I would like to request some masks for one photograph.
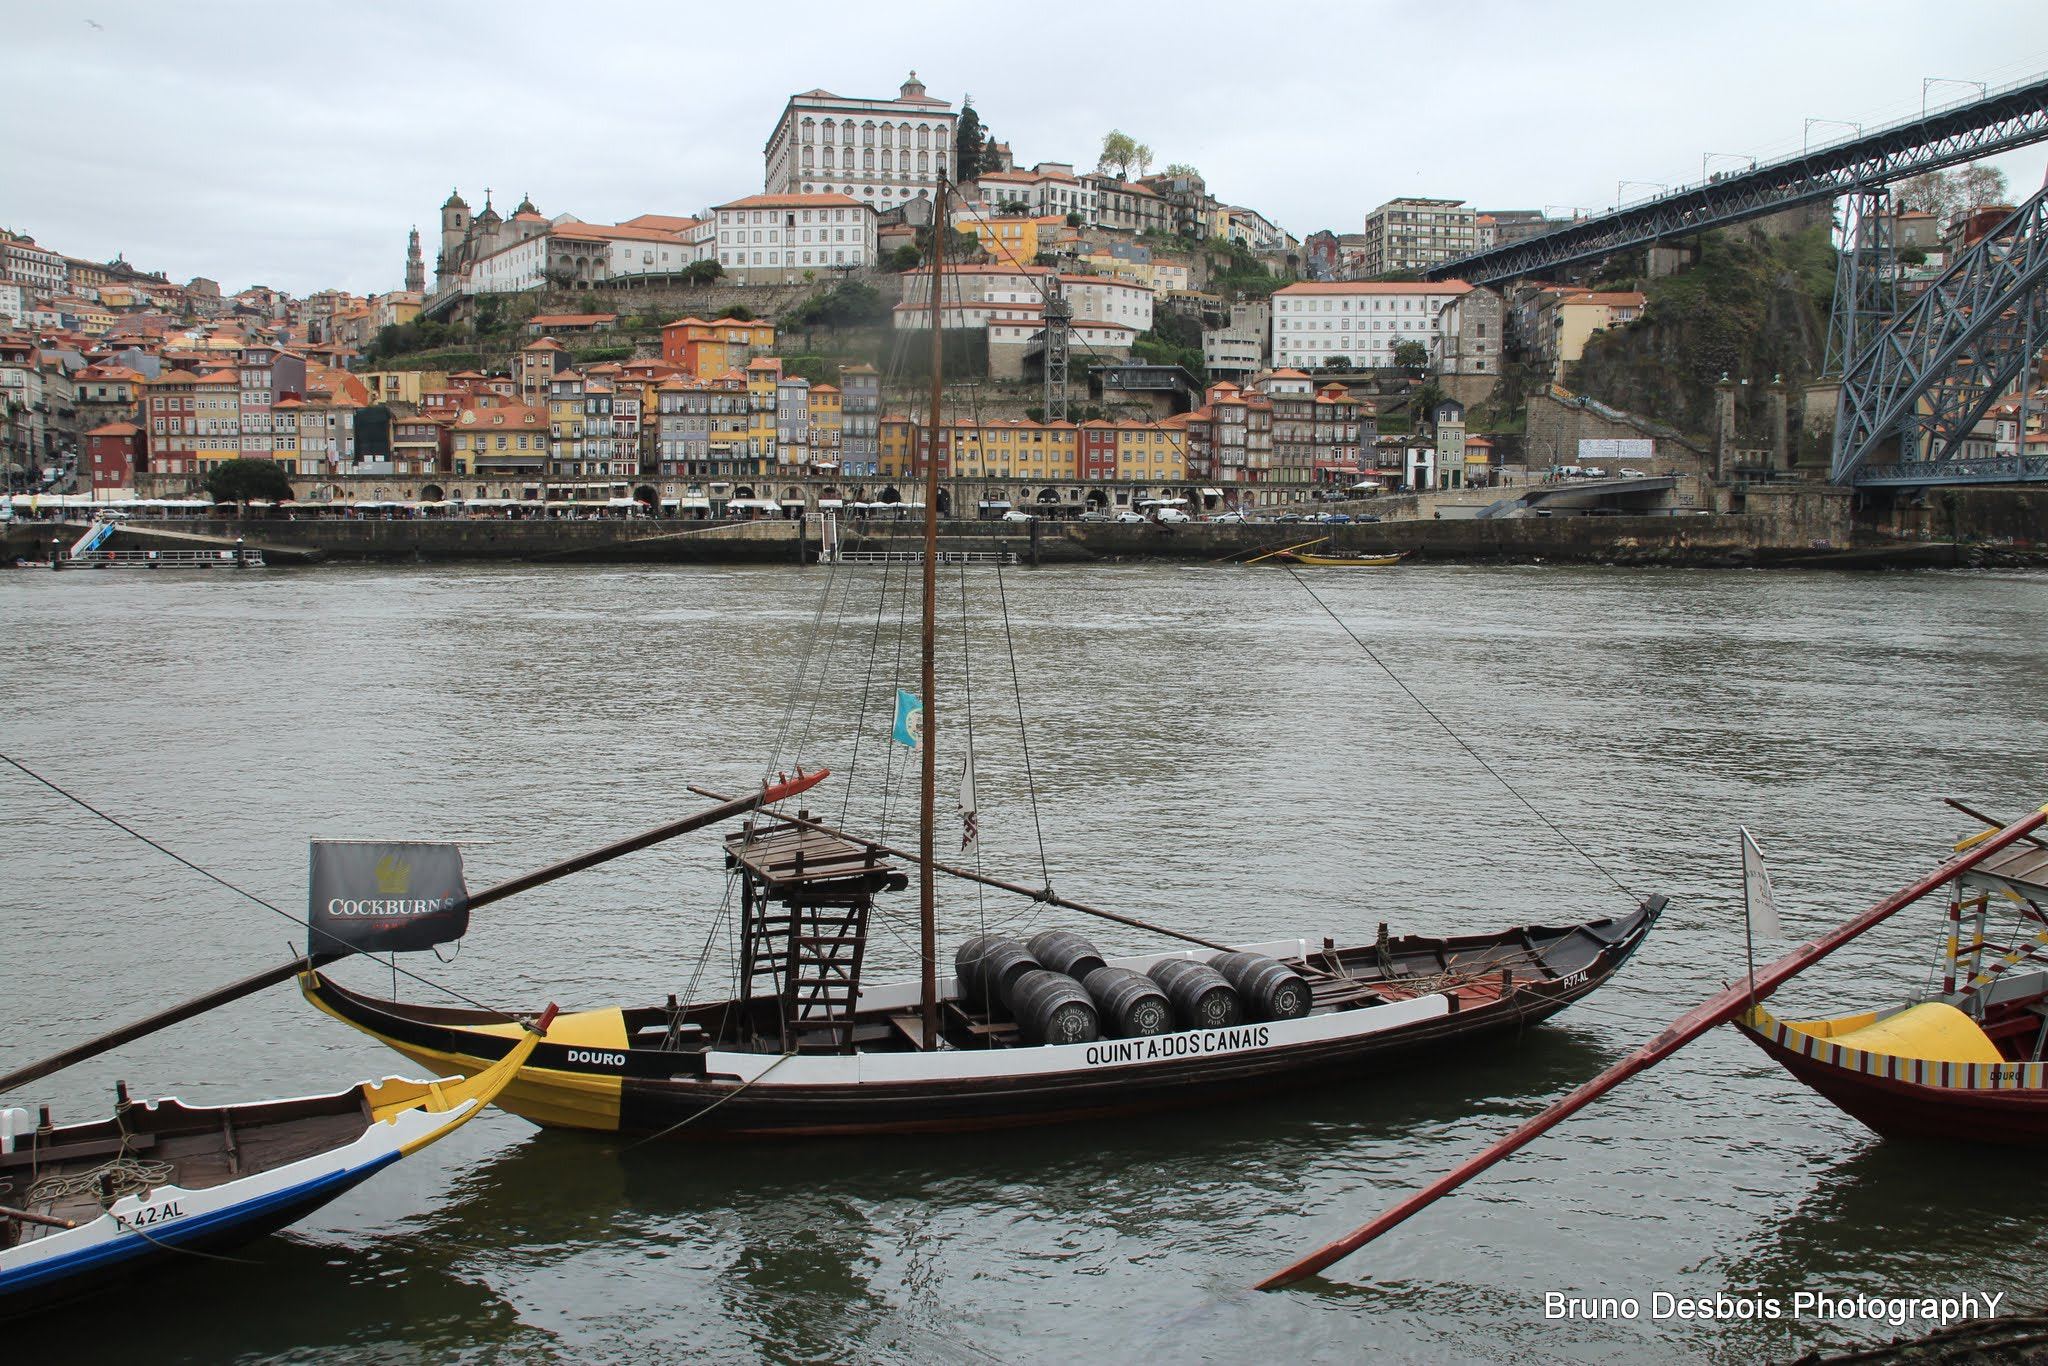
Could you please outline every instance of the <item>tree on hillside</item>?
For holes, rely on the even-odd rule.
[[[1932,214],[1942,227],[1956,216],[1984,206],[2007,202],[2008,185],[2004,173],[1989,165],[1978,163],[1961,167],[1924,172],[1898,183],[1894,188],[1894,201],[1898,206],[1916,208]]]
[[[1171,177],[1186,177],[1198,179],[1202,178],[1198,169],[1191,164],[1180,162],[1168,164],[1161,174]]]
[[[722,310],[721,320],[744,321],[755,321],[755,315],[746,305],[733,305]]]
[[[1114,168],[1119,178],[1128,179],[1133,166],[1137,167],[1140,175],[1148,168],[1153,156],[1151,149],[1120,130],[1113,129],[1104,137],[1097,170],[1105,172]]]
[[[971,103],[971,96],[965,96],[955,135],[955,157],[954,179],[958,182],[971,181],[979,175],[987,141],[986,134],[978,115]]]
[[[214,466],[203,483],[207,494],[217,503],[230,503],[254,500],[286,501],[294,498],[292,486],[282,467],[272,460],[258,459],[233,459]]]
[[[1392,349],[1393,364],[1398,367],[1419,372],[1429,365],[1429,349],[1424,343],[1414,340],[1405,340],[1396,343]]]

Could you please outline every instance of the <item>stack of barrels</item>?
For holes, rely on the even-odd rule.
[[[1029,1043],[1081,1043],[1107,1036],[1125,1038],[1162,1034],[1178,1029],[1214,1029],[1244,1022],[1301,1018],[1310,1012],[1311,992],[1305,980],[1277,959],[1232,951],[1211,955],[1206,963],[1190,958],[1163,958],[1145,973],[1109,966],[1089,940],[1068,931],[1048,930],[1031,937],[1028,945],[1003,936],[987,935],[968,940],[955,955],[965,1008],[1009,1015]]]

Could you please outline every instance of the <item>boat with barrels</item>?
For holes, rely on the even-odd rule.
[[[776,821],[727,840],[743,881],[742,959],[750,967],[734,1000],[564,1012],[496,1104],[543,1126],[695,1137],[929,1132],[1030,1125],[1234,1100],[1284,1087],[1351,1080],[1482,1039],[1509,1036],[1595,991],[1628,960],[1657,920],[1665,899],[1655,895],[1622,917],[1453,938],[1387,935],[1351,947],[1311,938],[1106,959],[1073,931],[1043,932],[1026,941],[979,935],[961,944],[938,996],[938,1040],[923,1036],[919,982],[866,985],[857,978],[872,890],[902,883],[902,874],[860,841]],[[425,1066],[462,1070],[487,1064],[514,1041],[497,1015],[372,998],[315,971],[301,980],[312,1003]]]
[[[1611,917],[1445,938],[1390,934],[1344,945],[1323,934],[1230,944],[1054,896],[1049,879],[1032,888],[936,857],[936,750],[958,740],[962,860],[978,840],[971,699],[949,730],[939,727],[936,634],[939,462],[926,457],[918,679],[858,679],[858,716],[896,684],[892,742],[917,753],[917,850],[908,852],[779,805],[825,777],[814,771],[764,787],[757,812],[723,840],[736,923],[720,909],[706,945],[731,944],[731,995],[564,1013],[496,1103],[539,1124],[594,1130],[696,1136],[908,1133],[1040,1124],[1183,1105],[1223,1103],[1282,1086],[1333,1083],[1518,1031],[1597,991],[1633,954],[1658,919],[1665,898],[1651,895]],[[317,1007],[428,1066],[468,1069],[500,1057],[513,1033],[500,1014],[379,999],[310,970],[300,986]],[[1139,956],[1107,957],[1070,929],[1038,934],[1027,942],[981,932],[959,943],[943,976],[935,887],[945,877],[1027,897],[1034,917],[1054,907],[1157,933],[1176,945]],[[866,978],[876,898],[910,886],[909,860],[917,869],[916,978],[877,985]],[[892,601],[903,613],[892,650],[880,636],[817,657],[886,660],[907,655],[909,589],[890,592],[885,565],[873,606],[818,612],[818,622],[877,621]],[[928,430],[941,432],[943,258],[928,270],[932,383]],[[990,622],[961,625],[963,651]]]

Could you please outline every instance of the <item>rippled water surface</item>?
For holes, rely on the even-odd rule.
[[[1114,565],[949,579],[976,625],[940,641],[948,667],[969,666],[986,867],[1073,898],[1221,938],[1465,931],[1613,913],[1650,890],[1673,898],[1664,922],[1617,981],[1546,1028],[1372,1082],[1223,1111],[991,1137],[713,1147],[543,1132],[495,1111],[276,1238],[120,1298],[113,1318],[11,1330],[6,1356],[48,1334],[52,1359],[163,1361],[1349,1361],[1373,1351],[1415,1360],[1745,1361],[1893,1335],[1887,1324],[1652,1321],[1651,1295],[1992,1294],[2048,1300],[2048,1184],[2017,1154],[1883,1144],[1789,1079],[1731,1031],[1717,1031],[1305,1289],[1258,1295],[1245,1285],[1363,1220],[1585,1079],[1742,970],[1735,827],[1747,823],[1771,858],[1790,932],[1805,939],[1913,879],[1966,827],[1941,796],[2012,814],[2048,799],[2048,579],[1986,573],[1846,576],[1423,566],[1373,574]],[[665,821],[800,759],[856,774],[819,790],[813,805],[910,844],[913,799],[883,716],[915,650],[873,624],[895,621],[902,582],[863,570],[451,570],[1,576],[0,739],[6,753],[259,899],[299,911],[310,835],[462,839],[474,889]],[[11,1065],[287,956],[298,931],[274,912],[198,876],[11,770],[0,770],[0,1065]],[[481,910],[454,961],[411,963],[436,983],[489,1004],[585,1006],[724,992],[731,909],[715,842],[700,835]],[[77,1120],[107,1111],[113,1083],[215,1103],[333,1089],[411,1065],[277,989],[12,1095]],[[1780,997],[1793,1010],[1877,1005],[1924,983],[1938,927],[1930,904],[1839,954]],[[1148,948],[1145,934],[947,888],[945,948],[979,925],[1084,928],[1108,951]],[[1640,1299],[1637,1320],[1546,1321],[1545,1293]],[[876,932],[873,977],[908,975],[911,895]],[[358,962],[343,977],[388,993],[389,969]],[[935,709],[950,742],[965,719],[956,690]]]

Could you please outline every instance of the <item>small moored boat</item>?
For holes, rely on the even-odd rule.
[[[1758,1004],[1735,1022],[1738,1028],[1793,1076],[1882,1136],[2026,1145],[2048,1145],[2048,970],[2039,959],[2048,946],[2048,844],[2022,841],[1959,874],[1953,885],[1940,991],[1887,1008],[1808,1020],[1786,1020]],[[1994,948],[1986,943],[1988,913],[1993,903],[2014,910],[2012,943]]]
[[[223,1106],[188,1106],[172,1098],[131,1104],[124,1087],[112,1118],[74,1125],[51,1126],[47,1107],[37,1123],[21,1108],[0,1109],[0,1318],[28,1314],[130,1275],[222,1251],[287,1226],[395,1162],[449,1134],[489,1105],[518,1073],[546,1030],[551,1010],[530,1028],[514,1026],[501,1058],[464,1079],[367,1082],[331,1095]]]
[[[1281,551],[1269,557],[1273,562],[1314,567],[1388,567],[1399,564],[1408,557],[1409,551],[1380,554],[1311,553],[1300,551]]]

